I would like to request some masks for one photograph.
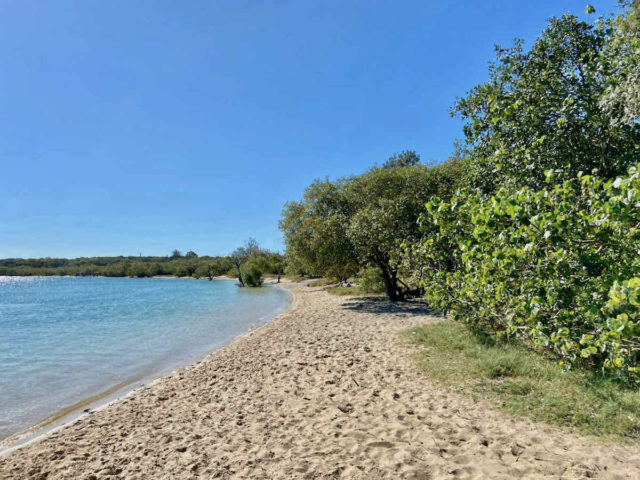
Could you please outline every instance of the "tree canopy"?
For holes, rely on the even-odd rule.
[[[592,173],[595,169],[598,175],[608,178],[624,173],[637,157],[640,150],[640,127],[633,123],[616,121],[612,115],[615,108],[611,99],[609,109],[601,109],[601,101],[608,91],[609,98],[616,97],[617,87],[634,90],[619,83],[612,85],[613,77],[631,78],[611,58],[611,28],[610,22],[601,21],[593,25],[568,14],[558,18],[553,18],[528,52],[520,39],[510,48],[497,48],[496,61],[489,67],[489,80],[471,90],[467,96],[458,100],[451,113],[463,119],[467,147],[473,160],[470,165],[470,185],[491,192],[499,184],[507,182],[535,187],[543,186],[545,182],[544,172],[549,169],[558,170],[567,179],[581,172]],[[629,71],[632,66],[619,57]]]
[[[382,168],[387,168],[385,169],[393,168],[411,166],[417,165],[420,161],[420,156],[414,151],[406,150],[399,153],[394,154],[383,164]]]
[[[280,226],[283,232],[290,261],[309,274],[335,277],[343,281],[366,265],[372,265],[378,268],[390,299],[398,300],[416,291],[417,285],[410,285],[397,274],[403,262],[403,243],[416,237],[420,233],[416,223],[425,203],[434,195],[446,195],[460,175],[458,162],[451,162],[441,166],[433,167],[418,164],[388,168],[374,168],[362,175],[344,178],[331,182],[327,180],[315,182],[306,189],[301,201],[288,203],[283,210]]]

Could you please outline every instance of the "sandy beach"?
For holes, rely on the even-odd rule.
[[[290,309],[266,326],[243,337],[192,366],[166,377],[0,458],[0,479],[136,479],[245,478],[249,479],[338,478],[356,479],[521,478],[584,478],[625,479],[640,478],[640,448],[604,445],[549,427],[514,418],[440,388],[418,370],[410,354],[415,350],[398,335],[398,331],[437,320],[419,303],[391,304],[384,299],[337,297],[299,283],[285,283],[294,296]]]

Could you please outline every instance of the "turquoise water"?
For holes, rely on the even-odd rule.
[[[164,373],[222,345],[248,329],[253,324],[273,318],[286,307],[288,293],[276,288],[240,289],[231,281],[211,281],[165,278],[146,279],[79,277],[0,277],[0,439],[34,425],[75,403],[136,377]]]

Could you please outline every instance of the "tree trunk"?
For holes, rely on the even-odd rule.
[[[237,269],[238,276],[238,280],[241,287],[244,287],[245,285],[243,281],[239,263],[236,263],[235,265]]]
[[[389,266],[381,262],[379,262],[378,265],[381,270],[387,296],[392,301],[399,301],[405,299],[402,293],[398,287],[397,280],[395,274],[389,271]]]
[[[281,277],[281,276],[279,273],[277,276],[277,283],[280,283]]]

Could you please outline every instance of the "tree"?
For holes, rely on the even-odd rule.
[[[417,221],[426,203],[435,195],[449,196],[455,189],[460,172],[458,162],[448,162],[436,167],[418,165],[388,169],[373,169],[363,175],[354,177],[344,187],[345,195],[353,213],[349,220],[346,234],[355,249],[360,266],[373,265],[380,270],[387,295],[393,301],[421,294],[419,268],[416,279],[402,274],[402,267],[411,251],[403,246],[414,243],[421,235]]]
[[[217,276],[225,275],[232,267],[233,269],[233,264],[228,257],[217,257],[212,261],[208,263],[209,271],[210,278]]]
[[[362,175],[341,179],[335,182],[317,181],[307,188],[301,201],[288,203],[284,209],[280,225],[284,235],[290,264],[299,265],[310,274],[336,277],[342,281],[355,274],[358,270],[371,265],[377,267],[383,279],[388,297],[392,300],[401,300],[408,296],[419,294],[419,285],[417,279],[403,277],[401,269],[407,251],[402,245],[420,235],[417,220],[427,201],[434,195],[450,195],[457,184],[461,162],[454,161],[435,167],[417,164],[411,166],[387,168],[374,168]]]
[[[285,205],[279,225],[284,234],[290,265],[296,265],[298,269],[315,276],[337,277],[341,283],[357,271],[358,267],[356,254],[346,232],[349,215],[349,207],[343,192],[343,181],[333,182],[326,180],[315,182],[306,188],[301,202],[290,202]]]
[[[188,251],[185,255],[185,258],[196,258],[199,256],[196,253],[192,251]]]
[[[170,258],[173,259],[180,258],[182,257],[182,253],[179,250],[175,249],[174,249],[172,253]]]
[[[259,260],[259,257],[254,257],[249,258],[246,262],[244,262],[241,268],[243,275],[244,285],[251,287],[258,287],[262,285],[263,281],[262,277],[263,271],[263,266]]]
[[[613,124],[618,126],[623,125],[633,126],[640,118],[640,1],[622,1],[622,6],[629,7],[626,12],[620,15],[613,21],[614,33],[609,39],[605,51],[605,57],[613,67],[609,77],[607,90],[600,100],[600,105],[609,115]]]
[[[285,256],[279,253],[275,252],[265,252],[266,261],[265,264],[265,271],[273,275],[277,275],[277,283],[280,283],[281,277],[285,273],[285,269],[287,265],[287,260]]]
[[[409,150],[403,151],[402,152],[393,154],[383,165],[382,167],[387,169],[400,167],[413,166],[419,164],[420,160],[420,156],[414,151]]]
[[[605,21],[594,26],[567,14],[560,18],[553,18],[528,53],[524,51],[522,41],[518,40],[511,49],[497,48],[497,60],[490,67],[489,81],[470,90],[466,98],[458,100],[452,111],[465,121],[464,132],[472,160],[470,164],[470,185],[491,193],[502,182],[539,188],[545,185],[544,172],[549,169],[558,170],[563,178],[571,178],[581,171],[590,173],[596,168],[599,175],[609,178],[625,172],[637,154],[640,143],[638,126],[616,125],[609,114],[600,107],[599,100],[607,89],[613,63],[606,60],[605,52],[609,29]]]
[[[253,238],[249,238],[242,247],[238,248],[231,253],[230,258],[237,270],[238,280],[241,287],[245,287],[245,283],[242,276],[241,266],[245,262],[253,255],[257,254],[260,250],[258,242]]]

